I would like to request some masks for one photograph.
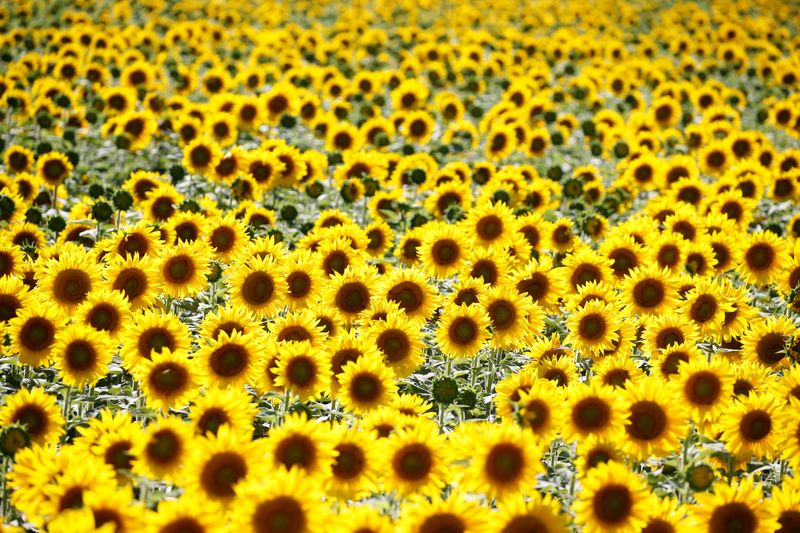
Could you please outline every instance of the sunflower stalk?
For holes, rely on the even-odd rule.
[[[10,509],[9,503],[9,499],[6,495],[7,487],[7,475],[11,460],[7,456],[3,454],[0,460],[0,514],[2,517],[4,524],[7,520],[8,516],[7,516]]]
[[[72,386],[67,386],[64,398],[63,415],[64,419],[68,421],[70,420],[71,403],[72,391]]]

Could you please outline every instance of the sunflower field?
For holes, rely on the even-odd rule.
[[[5,0],[0,12],[0,532],[101,533],[541,533],[800,532],[800,2],[792,0]]]

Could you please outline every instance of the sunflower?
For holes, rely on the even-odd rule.
[[[277,318],[269,325],[268,329],[278,343],[295,342],[308,342],[311,346],[318,347],[322,344],[326,337],[322,327],[319,324],[314,314],[309,309],[302,309],[295,311],[291,311]]]
[[[769,508],[769,516],[777,516],[777,522],[781,527],[776,531],[786,531],[797,527],[798,522],[800,519],[800,493],[797,482],[793,479],[791,483],[786,480],[781,487],[774,487],[771,492],[770,497],[767,504]]]
[[[269,124],[278,124],[281,117],[285,114],[291,114],[295,112],[297,105],[296,94],[296,89],[291,85],[284,83],[279,83],[272,86],[269,92],[263,93],[260,97],[261,103],[268,115],[266,119]]]
[[[22,272],[22,267],[24,264],[24,257],[21,251],[16,247],[9,243],[0,244],[0,278],[12,276],[19,276]]]
[[[332,337],[329,337],[324,346],[326,354],[330,361],[332,371],[331,392],[334,398],[340,387],[340,379],[342,376],[342,370],[348,363],[355,362],[360,358],[367,355],[380,357],[380,353],[375,345],[369,342],[364,336],[358,335],[355,329],[343,330]]]
[[[510,124],[497,124],[492,126],[491,130],[486,135],[486,140],[484,149],[486,156],[489,160],[496,161],[505,159],[515,151],[518,145],[526,146],[532,153],[535,144],[532,140],[529,145],[524,137],[527,133],[525,126],[521,126],[520,132],[524,138],[520,138],[514,126]],[[543,141],[547,142],[546,137]]]
[[[567,319],[567,325],[569,332],[565,340],[569,344],[589,354],[594,354],[614,348],[614,342],[619,339],[620,320],[612,305],[599,300],[591,300],[574,310]]]
[[[64,182],[72,174],[73,166],[69,159],[65,154],[58,152],[49,152],[40,156],[37,160],[37,177],[41,179],[46,185],[56,188]]]
[[[721,439],[726,445],[731,454],[741,459],[746,459],[752,457],[759,459],[764,457],[771,458],[776,454],[776,447],[779,430],[779,423],[780,406],[775,397],[767,393],[750,395],[731,405],[729,409],[720,416],[718,426],[721,433]]]
[[[189,212],[181,212],[172,217],[163,227],[167,233],[174,236],[170,244],[177,245],[182,241],[188,243],[194,242],[206,236],[208,221],[201,213]]]
[[[90,510],[94,518],[94,527],[102,529],[104,525],[109,525],[116,531],[120,533],[129,533],[142,530],[143,522],[142,508],[133,498],[133,494],[131,488],[123,488],[114,490],[99,492],[92,490],[87,491],[83,496],[83,505]]]
[[[345,321],[350,322],[360,313],[368,308],[372,299],[377,295],[378,284],[379,280],[375,271],[367,266],[359,268],[348,268],[341,274],[336,273],[331,278],[323,300],[332,308],[337,310]]]
[[[544,240],[541,246],[532,245],[534,249],[545,248],[560,253],[564,253],[569,251],[575,246],[579,239],[574,230],[572,221],[565,218],[561,218],[545,227],[547,232],[540,237]],[[531,239],[526,234],[526,238]]]
[[[552,382],[561,388],[567,388],[572,384],[578,381],[578,373],[575,363],[567,357],[559,356],[555,357],[548,357],[540,359],[535,365],[537,376]],[[565,352],[573,353],[571,349],[565,348]]]
[[[754,363],[775,369],[790,364],[786,347],[789,338],[798,334],[798,327],[790,317],[776,317],[760,318],[751,322],[741,338],[743,356]]]
[[[198,434],[203,435],[209,433],[216,434],[221,426],[228,425],[233,432],[249,435],[253,433],[253,421],[257,411],[256,407],[251,403],[249,394],[245,390],[239,389],[224,389],[212,388],[205,391],[204,396],[196,397],[189,411],[189,419]]]
[[[473,237],[478,245],[487,248],[502,249],[506,248],[510,241],[510,236],[514,229],[513,224],[513,214],[510,208],[501,202],[493,204],[487,201],[469,210],[466,219],[460,224],[462,229],[466,231],[467,235]]]
[[[360,130],[354,125],[342,122],[336,122],[329,127],[326,136],[326,150],[333,152],[345,152],[358,150],[362,147],[364,140]]]
[[[683,269],[685,261],[687,244],[681,235],[671,231],[666,231],[652,241],[648,247],[652,250],[653,256],[659,267],[666,268],[675,273]]]
[[[65,421],[61,414],[61,410],[57,404],[54,396],[49,395],[41,388],[28,389],[22,388],[14,393],[6,396],[4,405],[0,409],[0,425],[5,426],[17,424],[24,428],[31,442],[39,445],[56,444],[64,430]]]
[[[623,281],[622,293],[629,310],[629,316],[639,315],[662,316],[667,312],[672,310],[678,302],[677,285],[669,270],[652,265],[634,268]]]
[[[684,301],[679,304],[677,311],[686,316],[694,323],[704,337],[709,337],[719,334],[726,314],[734,311],[733,305],[725,299],[721,287],[713,281],[700,278],[695,285],[684,297]]]
[[[257,352],[260,345],[263,341],[263,334],[256,332],[244,334],[234,330],[230,334],[222,330],[215,339],[203,346],[194,354],[193,358],[199,366],[198,370],[202,373],[205,384],[223,388],[232,387],[237,388],[253,380],[258,358]]]
[[[594,383],[588,385],[580,383],[574,383],[567,388],[568,414],[567,422],[562,429],[563,438],[567,441],[579,440],[593,434],[599,438],[619,438],[624,434],[627,417],[631,415],[627,398],[619,393],[616,389]]]
[[[153,352],[160,352],[165,348],[173,352],[185,352],[189,350],[191,343],[187,326],[175,315],[154,310],[147,310],[134,317],[133,321],[126,326],[121,335],[121,346],[120,353],[124,367],[130,370],[141,364],[143,360],[150,360]]]
[[[367,253],[374,258],[381,258],[393,247],[394,236],[391,228],[385,221],[377,221],[365,226],[364,231],[368,237]]]
[[[369,354],[359,357],[356,361],[350,362],[343,366],[341,373],[337,375],[337,380],[340,386],[337,396],[344,408],[357,414],[363,414],[391,402],[397,396],[397,387],[394,381],[395,376],[391,369],[384,364],[381,356]]]
[[[703,429],[707,423],[714,422],[722,413],[728,409],[734,396],[734,386],[735,378],[729,363],[725,360],[713,359],[709,361],[701,359],[695,359],[679,366],[678,371],[678,379],[671,382],[670,386],[674,392],[675,397],[681,399],[683,404],[690,408],[693,421]]]
[[[431,501],[424,500],[408,502],[408,506],[400,511],[402,517],[397,525],[396,530],[404,533],[427,532],[436,532],[469,533],[486,530],[485,510],[476,502],[462,496],[457,492],[453,492],[445,500],[440,496],[432,497]]]
[[[173,187],[166,184],[161,184],[146,193],[146,199],[142,202],[141,207],[146,219],[152,223],[161,223],[167,221],[178,212],[178,206],[186,199]]]
[[[730,224],[727,219],[723,220],[714,216],[713,214],[709,214],[706,219],[706,226],[707,236],[703,239],[712,249],[714,258],[716,261],[715,270],[717,274],[723,274],[734,268],[741,260],[741,252],[740,245],[736,238],[739,234],[734,225]]]
[[[588,533],[602,533],[608,531],[638,531],[646,525],[646,518],[652,498],[646,483],[620,463],[610,462],[600,464],[588,472],[582,482],[582,487],[572,508],[576,515],[575,521]]]
[[[243,170],[245,174],[254,180],[260,190],[264,191],[268,190],[285,170],[286,166],[279,158],[277,154],[263,149],[256,149],[245,154],[245,160]]]
[[[111,124],[117,125],[117,132],[125,138],[128,142],[127,149],[131,152],[135,152],[145,149],[150,143],[153,136],[158,130],[158,124],[156,118],[153,113],[147,110],[141,111],[135,111],[130,110],[115,118]]]
[[[385,321],[377,321],[369,324],[362,333],[380,352],[387,366],[393,370],[398,378],[405,378],[415,371],[424,361],[422,334],[418,327],[400,314],[390,314]]]
[[[270,432],[265,445],[266,449],[265,456],[268,465],[273,469],[280,471],[300,470],[307,478],[319,481],[325,481],[331,476],[332,468],[335,462],[335,441],[333,433],[327,424],[323,424],[316,420],[309,419],[305,414],[292,413],[287,416],[281,426],[273,428]]]
[[[763,285],[771,284],[777,281],[782,271],[787,269],[790,260],[785,240],[768,231],[748,234],[742,246],[742,253],[744,260],[737,264],[737,269],[748,282]]]
[[[156,512],[147,514],[147,531],[155,533],[167,533],[184,530],[199,533],[211,533],[227,526],[220,509],[213,501],[197,494],[188,494],[174,500],[162,500],[158,502]]]
[[[631,162],[625,169],[621,179],[627,184],[629,184],[639,190],[645,191],[657,189],[663,186],[664,177],[664,167],[662,161],[652,154],[646,153]]]
[[[441,278],[447,278],[460,271],[468,255],[468,242],[456,226],[444,224],[426,226],[416,253],[424,268],[429,275]]]
[[[397,269],[383,277],[379,294],[383,294],[387,300],[396,302],[404,314],[412,321],[423,323],[430,320],[438,305],[438,295],[436,290],[428,284],[426,276],[418,269]]]
[[[132,472],[136,474],[159,480],[179,480],[179,472],[190,451],[193,438],[192,426],[178,417],[160,417],[146,427],[144,438],[138,441],[131,451],[135,459],[132,464]]]
[[[424,200],[424,208],[438,219],[444,218],[448,213],[458,213],[459,209],[465,211],[471,207],[473,198],[468,184],[455,180],[451,180],[438,184],[428,197]]]
[[[380,513],[378,510],[368,506],[355,505],[351,505],[340,508],[340,513],[335,518],[332,527],[332,533],[393,533],[395,529],[390,517]]]
[[[497,394],[495,401],[498,413],[502,418],[510,419],[514,414],[525,429],[529,430],[537,441],[548,442],[558,435],[561,429],[561,423],[566,415],[566,406],[563,393],[555,382],[539,376],[532,367],[526,367],[519,374],[512,375],[512,381],[503,380],[496,386]],[[513,410],[514,405],[518,406],[518,412]]]
[[[135,225],[124,229],[114,233],[111,243],[109,247],[109,251],[124,258],[137,256],[148,256],[155,257],[160,255],[163,244],[161,240],[160,232],[155,228],[143,222],[140,222]]]
[[[52,350],[55,345],[57,335],[65,325],[66,319],[57,309],[39,302],[27,308],[19,310],[16,317],[8,321],[8,333],[11,340],[12,353],[18,354],[19,363],[34,366],[44,365],[50,362]]]
[[[378,469],[380,465],[380,456],[382,448],[377,441],[377,437],[365,431],[353,428],[348,428],[344,423],[333,427],[333,445],[336,456],[331,468],[331,475],[328,479],[328,493],[343,499],[358,499],[369,493],[379,489],[380,472]]]
[[[286,471],[277,471],[268,484],[258,481],[249,481],[236,491],[238,496],[231,509],[232,527],[242,531],[255,531],[265,533],[275,533],[288,532],[305,533],[324,529],[323,523],[327,525],[328,512],[322,497],[320,487],[298,470]]]
[[[669,345],[686,343],[693,344],[700,340],[700,335],[691,319],[684,315],[673,312],[669,312],[658,316],[648,316],[643,322],[644,327],[643,336],[643,347],[649,352],[666,349]]]
[[[493,347],[506,349],[524,345],[532,335],[537,335],[544,323],[543,312],[539,306],[533,303],[527,295],[522,295],[509,286],[491,287],[482,297],[481,304],[489,318],[492,332],[490,343]]]
[[[106,287],[125,297],[130,305],[131,310],[137,310],[150,307],[155,301],[161,290],[162,282],[157,262],[149,256],[141,256],[137,253],[131,256],[123,257],[115,256],[107,263],[103,273],[106,283]],[[91,298],[90,294],[87,299]]]
[[[103,332],[111,339],[116,339],[123,328],[123,324],[129,320],[131,315],[130,307],[124,296],[118,292],[104,288],[100,288],[89,293],[86,300],[75,310],[75,322],[83,324],[99,332]]]
[[[5,276],[0,278],[0,324],[8,324],[10,320],[15,318],[20,310],[24,310],[29,304],[30,296],[28,289],[23,280],[16,276]]]
[[[131,369],[131,373],[139,382],[144,396],[148,404],[165,412],[172,408],[178,409],[187,405],[198,392],[200,379],[196,360],[190,358],[184,353],[171,351],[166,347],[159,352],[152,351],[150,360],[145,359]]]
[[[679,503],[675,498],[669,497],[663,497],[659,499],[654,498],[646,520],[646,526],[641,530],[646,532],[673,531],[682,531],[687,527],[686,506]]]
[[[610,282],[613,278],[612,261],[604,256],[600,255],[591,248],[580,246],[567,253],[562,262],[564,268],[560,268],[556,271],[561,275],[564,283],[573,293],[580,290],[580,288],[588,283],[599,283]]]
[[[645,375],[642,369],[638,367],[635,361],[625,351],[624,353],[606,356],[595,366],[592,369],[597,378],[603,385],[622,388],[624,389],[631,384],[637,383]]]
[[[6,167],[11,174],[20,174],[29,172],[32,168],[35,158],[34,153],[29,149],[21,145],[13,144],[7,148],[4,155],[4,159]]]
[[[561,516],[560,507],[557,500],[550,495],[541,495],[534,493],[523,497],[509,498],[498,503],[496,511],[490,514],[489,522],[486,531],[492,533],[505,533],[529,531],[545,531],[551,533],[564,533],[568,531],[565,518]]]
[[[238,254],[243,248],[248,239],[246,232],[246,225],[229,213],[223,217],[212,219],[206,232],[206,238],[210,247],[213,251],[216,258],[223,262],[230,263]]]
[[[654,455],[661,455],[678,447],[680,439],[686,434],[688,428],[687,417],[683,404],[674,401],[675,397],[672,390],[665,387],[662,381],[655,377],[648,377],[626,387],[625,395],[630,407],[630,413],[626,427],[625,449],[631,456],[644,460]]]
[[[401,237],[395,248],[395,254],[402,263],[407,266],[412,266],[420,263],[422,257],[420,248],[426,231],[425,227],[416,227],[406,232]]]
[[[626,457],[622,449],[623,443],[617,439],[604,437],[601,438],[591,435],[585,439],[579,441],[577,446],[575,462],[576,471],[579,478],[583,478],[591,470],[602,464],[612,462],[624,463]]]
[[[250,240],[246,245],[237,259],[240,264],[255,258],[272,260],[279,265],[283,265],[283,257],[286,252],[283,243],[277,242],[273,236],[259,237]],[[268,225],[274,224],[269,222]]]
[[[275,377],[275,385],[299,396],[304,401],[318,396],[330,389],[331,373],[330,363],[318,349],[313,348],[308,342],[284,344],[278,353],[274,371]]]
[[[74,247],[67,252],[59,254],[58,258],[50,258],[45,264],[37,278],[37,287],[46,293],[48,297],[65,312],[73,312],[78,305],[84,301],[91,290],[99,287],[102,270],[100,265],[95,262],[90,254],[78,252]]]
[[[386,490],[395,490],[401,495],[420,494],[424,495],[438,493],[444,486],[449,478],[447,459],[447,442],[444,436],[439,434],[435,426],[425,424],[406,428],[398,428],[387,438],[385,451],[382,455],[382,465],[380,471],[386,475],[385,484]]]
[[[466,262],[459,276],[462,279],[467,278],[479,279],[486,285],[490,287],[498,287],[507,283],[509,274],[512,269],[513,259],[506,251],[499,253],[492,248],[477,248],[468,253]]]
[[[87,384],[92,385],[107,373],[109,364],[113,355],[112,347],[107,337],[86,325],[72,324],[57,332],[51,355],[64,383],[70,386],[80,387]]]
[[[615,232],[602,242],[597,251],[601,256],[606,257],[611,261],[610,267],[613,275],[618,279],[622,279],[629,275],[631,271],[638,267],[643,266],[647,263],[650,258],[650,253],[648,249],[636,242],[633,236],[626,234]]]
[[[733,307],[733,311],[725,313],[725,316],[720,333],[720,338],[724,341],[733,341],[739,339],[753,323],[757,322],[758,313],[758,309],[748,303],[750,298],[749,292],[746,285],[735,285],[727,278],[720,279],[720,281],[729,304]]]
[[[304,308],[318,300],[323,290],[323,273],[319,268],[314,255],[309,251],[297,250],[288,255],[286,266],[286,283],[287,289],[286,298],[289,309],[299,309]]]
[[[79,428],[80,437],[75,440],[74,446],[85,453],[89,453],[101,459],[115,470],[119,481],[124,479],[123,471],[129,471],[134,459],[131,451],[143,437],[140,424],[134,421],[129,413],[121,412],[114,412],[108,408],[104,408],[97,417],[89,421],[88,427]]]
[[[778,517],[769,513],[769,509],[762,499],[762,491],[760,487],[756,486],[753,477],[743,477],[734,484],[719,482],[714,483],[711,492],[694,494],[698,503],[690,508],[689,526],[698,530],[715,531],[728,531],[732,529],[757,533],[779,530]]]
[[[512,274],[512,282],[520,294],[529,296],[535,303],[547,311],[556,311],[559,300],[566,292],[562,276],[557,275],[557,271],[553,269],[552,260],[547,256],[541,256],[538,261],[533,259],[523,267]]]
[[[322,238],[320,243],[316,248],[316,252],[319,268],[324,272],[327,277],[331,277],[335,274],[343,274],[348,267],[357,268],[364,265],[365,259],[365,254],[361,251],[354,248],[351,240],[343,236],[328,239]]]
[[[492,498],[504,499],[526,493],[535,482],[536,475],[543,468],[540,461],[542,450],[538,444],[527,438],[527,433],[517,425],[510,423],[495,424],[483,422],[461,426],[455,436],[456,458],[469,462],[460,474],[458,484],[469,492],[483,493]]]
[[[192,242],[180,241],[174,246],[164,249],[158,261],[158,268],[163,287],[163,291],[166,295],[177,298],[190,297],[195,297],[204,289],[208,282],[207,277],[210,273],[209,258],[211,254],[209,247],[205,242],[199,240]]]
[[[442,311],[436,333],[437,344],[443,353],[451,357],[460,358],[466,358],[475,357],[486,342],[491,336],[487,329],[490,324],[490,320],[486,311],[480,306],[450,304]]]
[[[239,264],[229,278],[230,294],[230,302],[234,305],[247,307],[251,312],[260,317],[272,316],[283,304],[286,291],[286,285],[283,274],[283,268],[270,257],[252,257],[244,263]]]
[[[250,438],[234,431],[230,426],[221,425],[215,434],[208,433],[203,437],[195,438],[184,468],[184,477],[187,494],[198,494],[223,505],[229,505],[235,498],[237,488],[252,479],[260,479],[263,474],[265,445],[263,440],[250,440]]]

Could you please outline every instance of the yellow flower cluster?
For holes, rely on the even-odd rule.
[[[796,531],[800,517],[800,5],[772,0],[661,3],[650,0],[609,1],[309,0],[51,2],[15,0],[0,6],[0,509],[0,531],[94,532],[429,533]]]

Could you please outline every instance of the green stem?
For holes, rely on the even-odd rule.
[[[68,385],[65,395],[63,411],[63,416],[66,421],[69,421],[71,405],[72,387]]]

